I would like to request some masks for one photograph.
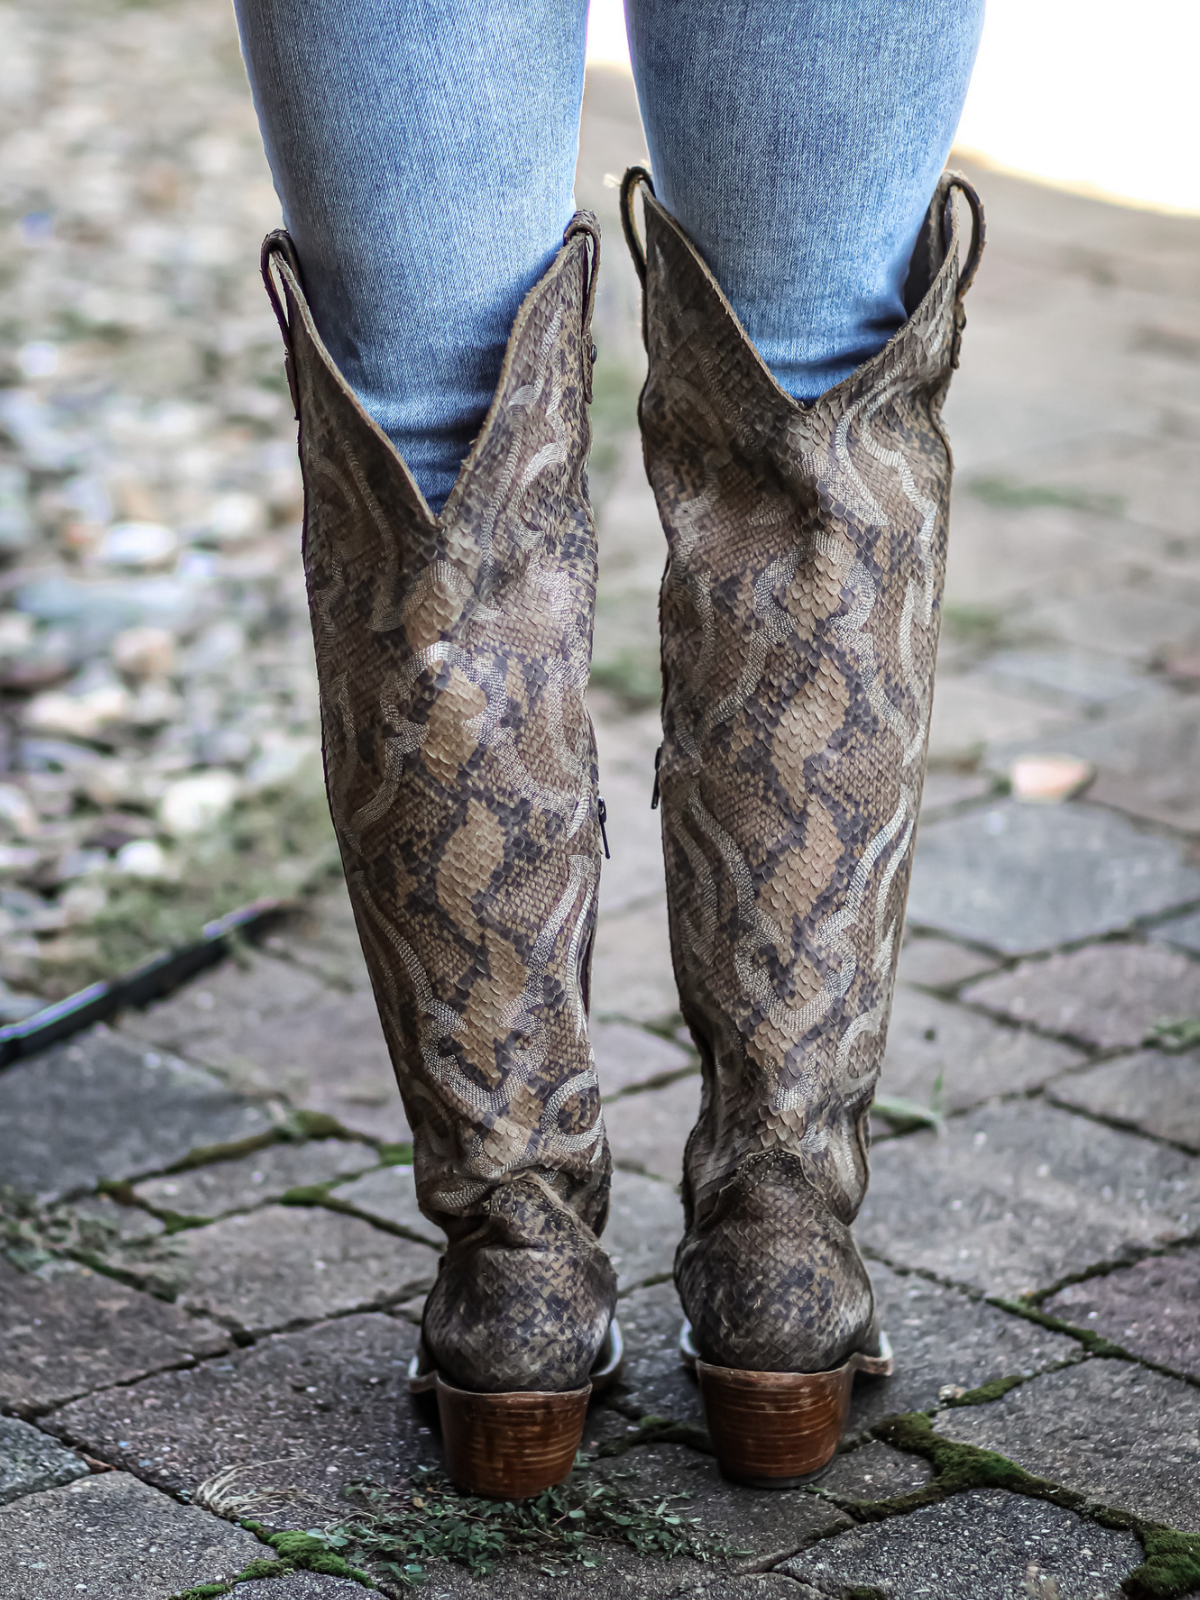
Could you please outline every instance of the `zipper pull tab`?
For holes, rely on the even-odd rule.
[[[604,800],[598,796],[597,815],[602,837],[605,859],[611,859],[611,855],[606,834],[607,810]]]
[[[655,760],[655,774],[651,800],[651,810],[658,809],[660,801],[660,765],[664,747],[660,745],[656,751]]]

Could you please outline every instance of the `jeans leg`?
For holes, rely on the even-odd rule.
[[[244,56],[285,223],[295,241],[314,318],[335,362],[369,413],[398,447],[434,510],[441,508],[491,402],[516,309],[559,250],[571,214],[585,48],[586,0],[507,0],[501,5],[472,5],[456,0],[235,0]]]
[[[798,400],[813,400],[875,354],[905,320],[904,285],[914,243],[958,124],[982,26],[984,0],[627,0],[630,45],[658,197],[693,239],[780,386]]]

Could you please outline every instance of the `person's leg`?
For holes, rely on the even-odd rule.
[[[979,201],[964,180],[939,175],[963,98],[980,12],[969,0],[748,0],[730,5],[631,0],[635,55],[658,192],[645,197],[643,253],[632,210],[641,172],[628,174],[623,199],[628,236],[644,283],[648,374],[640,405],[645,457],[670,547],[661,600],[664,740],[658,763],[672,951],[682,1011],[701,1056],[706,1088],[684,1158],[685,1233],[674,1266],[717,1458],[730,1477],[783,1486],[822,1468],[835,1451],[856,1369],[886,1375],[892,1364],[851,1226],[867,1191],[868,1115],[884,1050],[924,772],[945,558],[951,465],[940,410],[960,346],[963,301],[982,239]],[[978,237],[960,267],[954,191],[967,197]]]
[[[258,104],[290,227],[265,241],[264,274],[286,341],[306,490],[303,555],[313,623],[326,781],[351,904],[412,1133],[417,1200],[449,1238],[425,1306],[414,1389],[436,1391],[449,1474],[474,1494],[535,1495],[570,1472],[580,1440],[589,1391],[616,1363],[616,1274],[601,1246],[611,1169],[586,1018],[601,839],[594,739],[585,705],[596,575],[595,531],[585,480],[592,364],[590,326],[598,247],[594,220],[569,213],[584,35],[579,0],[526,0],[485,8],[401,0],[244,0],[242,19]],[[415,490],[397,443],[440,513]]]
[[[286,227],[295,242],[316,324],[335,362],[370,414],[397,446],[435,511],[443,504],[491,401],[517,307],[554,258],[572,214],[587,0],[517,0],[501,5],[438,4],[433,0],[236,0],[244,57]]]
[[[900,326],[906,314],[903,291],[913,247],[958,124],[983,22],[983,0],[626,0],[631,51],[658,199],[685,229],[727,295],[749,336],[781,386],[796,399],[811,400],[870,358]]]

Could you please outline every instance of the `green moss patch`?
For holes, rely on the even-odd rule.
[[[1178,1600],[1200,1589],[1200,1534],[1183,1532],[1157,1527],[1138,1529],[1144,1547],[1146,1560],[1125,1581],[1122,1587],[1131,1600]]]
[[[244,1523],[244,1527],[262,1537],[279,1552],[277,1557],[257,1558],[228,1580],[196,1586],[173,1596],[170,1600],[206,1600],[231,1593],[238,1585],[258,1579],[274,1579],[296,1570],[306,1570],[347,1579],[373,1590],[377,1587],[368,1573],[352,1566],[327,1547],[322,1538],[303,1532],[286,1532],[267,1537],[260,1524]]]
[[[1135,1359],[1124,1348],[1095,1333],[1050,1315],[1031,1305],[1021,1301],[1013,1301],[1000,1297],[989,1297],[987,1303],[1032,1322],[1050,1331],[1062,1333],[1076,1340],[1090,1354],[1097,1357],[1131,1360]],[[1044,1292],[1048,1295],[1058,1292],[1061,1284]]]
[[[955,1397],[950,1397],[942,1403],[949,1407],[963,1407],[990,1403],[1000,1399],[1012,1389],[1019,1386],[1026,1380],[1020,1375],[1012,1375],[993,1380]]]

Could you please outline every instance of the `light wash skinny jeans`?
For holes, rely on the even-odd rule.
[[[516,309],[555,255],[571,213],[584,63],[587,0],[236,0],[243,49],[270,163],[318,327],[342,373],[401,452],[435,510],[442,504],[490,404]],[[912,248],[958,122],[982,26],[983,0],[626,0],[631,53],[658,196],[695,241],[778,383],[798,400],[814,399],[876,353],[904,320],[902,292]]]

